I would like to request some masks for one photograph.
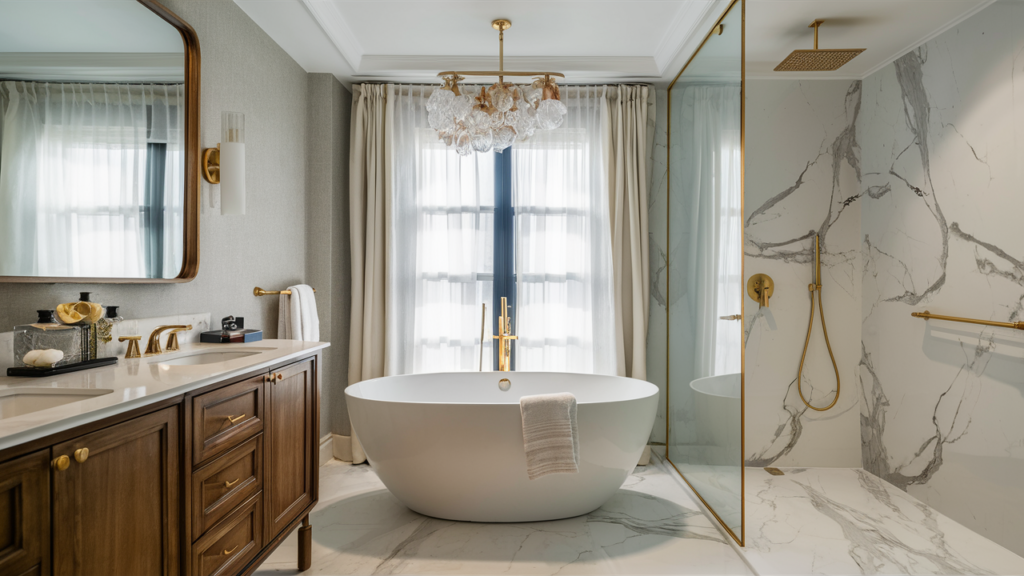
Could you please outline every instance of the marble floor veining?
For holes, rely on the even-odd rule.
[[[429,518],[410,511],[391,495],[368,465],[353,466],[335,460],[320,468],[320,502],[310,517],[313,528],[313,565],[307,574],[676,574],[735,575],[752,573],[713,522],[705,515],[676,474],[655,456],[650,466],[638,467],[612,499],[596,511],[580,517],[548,522],[507,524],[462,523]],[[296,573],[297,539],[293,533],[256,572],[257,576]]]
[[[1023,558],[957,523],[904,492],[861,469],[829,468],[783,468],[784,475],[772,476],[759,467],[746,469],[746,546],[740,555],[701,507],[675,471],[657,455],[648,467],[638,467],[612,499],[596,511],[580,517],[548,522],[508,524],[460,523],[425,517],[407,509],[388,492],[370,466],[331,462],[320,468],[321,501],[310,517],[313,528],[313,564],[309,574],[730,574],[792,575],[885,574],[1024,574]],[[297,539],[293,533],[255,574],[296,574]]]
[[[747,468],[746,473],[746,545],[744,555],[759,575],[816,574],[1024,574],[1024,559],[943,515],[919,500],[862,469],[830,468],[783,468],[784,475],[774,476],[759,468]]]

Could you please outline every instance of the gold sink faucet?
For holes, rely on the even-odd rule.
[[[150,335],[145,353],[146,356],[154,355],[158,355],[163,353],[160,343],[160,336],[164,331],[171,330],[175,331],[173,342],[174,346],[171,350],[177,349],[177,343],[176,332],[184,330],[192,330],[192,325],[166,325],[157,327]],[[169,344],[173,343],[169,341]]]
[[[511,352],[511,341],[519,338],[512,335],[511,320],[508,313],[507,297],[501,297],[501,315],[499,318],[498,334],[492,337],[498,341],[499,367],[499,371],[511,371],[511,366],[510,358]]]

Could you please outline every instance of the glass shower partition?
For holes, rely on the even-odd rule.
[[[743,463],[743,172],[744,0],[734,0],[708,33],[700,47],[671,84],[668,93],[669,238],[668,375],[667,455],[670,462],[739,544],[744,544]]]

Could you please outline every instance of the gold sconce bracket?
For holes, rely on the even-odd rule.
[[[755,274],[750,277],[747,284],[747,294],[754,300],[758,302],[761,307],[769,307],[769,301],[774,291],[774,282],[771,277],[766,274]]]
[[[220,144],[215,148],[207,148],[203,150],[202,161],[202,172],[205,180],[212,184],[220,184]]]

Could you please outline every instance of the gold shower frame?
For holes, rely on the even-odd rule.
[[[741,547],[745,547],[745,346],[741,346],[740,413],[740,460],[741,482],[740,505],[740,531],[738,535],[729,527],[687,479],[683,473],[669,457],[671,414],[670,376],[671,372],[671,354],[666,355],[666,421],[665,454],[666,459],[726,531]],[[667,122],[668,132],[666,155],[671,153],[671,92],[673,87],[712,36],[721,34],[720,26],[736,4],[740,4],[741,32],[741,90],[740,141],[741,194],[740,205],[741,218],[745,211],[745,30],[745,0],[732,0],[707,33],[701,43],[669,85],[667,93]],[[671,166],[667,161],[667,212],[671,216]],[[741,334],[745,323],[745,311],[741,308],[739,316]],[[745,277],[745,263],[742,252],[743,241],[741,243],[741,277]],[[667,250],[666,259],[666,269],[671,270],[671,250]],[[666,329],[666,348],[670,349],[671,329]],[[666,275],[666,293],[670,293],[671,273]],[[670,318],[671,298],[666,302],[666,315]],[[669,218],[669,232],[671,228],[671,218]],[[741,289],[741,302],[746,302],[743,298]]]

